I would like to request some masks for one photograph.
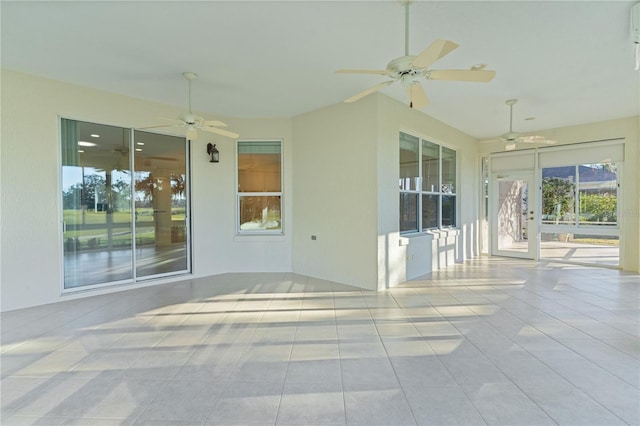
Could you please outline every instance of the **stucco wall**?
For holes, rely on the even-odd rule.
[[[235,235],[235,141],[220,137],[204,137],[192,144],[193,277],[231,272],[291,271],[371,289],[385,289],[407,280],[407,271],[422,270],[410,261],[427,262],[444,257],[421,243],[408,252],[398,233],[398,132],[403,131],[455,149],[458,156],[458,228],[455,257],[458,261],[478,255],[479,175],[480,157],[485,153],[502,150],[499,146],[482,145],[468,135],[384,95],[374,94],[352,104],[338,104],[292,118],[274,119],[239,119],[201,115],[223,120],[244,139],[282,139],[284,160],[283,236],[249,237]],[[185,111],[179,108],[4,70],[1,75],[1,149],[0,264],[1,310],[9,310],[131,287],[115,287],[61,297],[62,265],[59,135],[59,117],[134,128],[156,124],[159,117],[173,117]],[[623,264],[626,270],[640,270],[640,180],[639,117],[630,118],[539,132],[563,143],[569,143],[618,138],[625,138],[623,245]],[[221,163],[209,164],[204,146],[213,140],[221,151]],[[164,280],[136,285],[154,285]]]
[[[375,290],[377,280],[376,260],[377,196],[378,192],[376,163],[377,149],[376,123],[377,100],[376,96],[369,96],[355,103],[349,104],[341,103],[293,118],[293,132],[295,136],[294,163],[294,201],[293,272]],[[310,239],[313,234],[317,240]]]
[[[407,258],[407,246],[400,243],[398,216],[399,208],[398,183],[399,169],[399,157],[398,140],[400,131],[411,134],[456,150],[457,160],[457,195],[458,199],[457,226],[460,230],[457,239],[455,258],[458,262],[478,255],[477,240],[477,189],[479,185],[479,161],[477,157],[477,141],[470,136],[454,128],[419,111],[409,109],[406,105],[386,96],[378,95],[378,153],[377,157],[378,169],[378,249],[378,289],[391,287],[406,280],[406,271],[414,268],[406,262],[428,262],[440,267],[445,266],[440,262],[432,262],[443,256],[450,259],[450,254],[438,253],[433,249],[426,260],[422,253],[416,253]],[[435,247],[443,247],[436,242]]]
[[[1,273],[1,310],[8,310],[73,298],[80,295],[60,296],[62,276],[60,173],[58,116],[92,122],[128,127],[139,127],[157,124],[159,117],[173,117],[183,113],[182,109],[14,72],[2,69],[1,80],[2,127],[1,132]],[[201,114],[209,118],[222,119],[244,139],[282,139],[284,150],[284,236],[265,239],[235,237],[235,166],[234,141],[223,137],[202,137],[192,145],[193,235],[193,271],[195,277],[234,271],[291,271],[292,202],[290,198],[292,181],[292,144],[290,119],[256,120],[238,120]],[[222,160],[217,164],[209,164],[205,144],[213,140],[218,146]],[[96,294],[126,288],[120,287],[90,292]]]

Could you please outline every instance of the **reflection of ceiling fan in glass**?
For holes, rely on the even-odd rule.
[[[191,82],[198,77],[194,72],[184,72],[183,75],[188,82],[188,89],[189,109],[188,113],[182,114],[175,119],[162,119],[173,122],[176,124],[159,125],[141,128],[141,130],[154,128],[175,127],[182,127],[186,128],[186,138],[190,140],[196,140],[198,135],[197,130],[201,130],[235,139],[239,136],[237,133],[219,128],[222,127],[228,127],[226,123],[216,120],[206,120],[202,117],[192,113],[191,102]]]
[[[476,82],[489,82],[495,77],[495,71],[483,69],[487,66],[483,64],[464,70],[451,69],[447,70],[434,70],[428,69],[432,64],[457,48],[458,44],[452,41],[440,39],[436,40],[417,56],[409,55],[409,45],[408,41],[409,29],[409,8],[410,0],[403,0],[405,7],[405,55],[390,61],[384,70],[348,69],[337,70],[336,73],[368,74],[384,75],[392,79],[378,84],[363,91],[345,100],[344,102],[353,102],[379,90],[399,80],[406,89],[409,99],[411,108],[422,108],[428,105],[429,101],[421,84],[421,79]]]

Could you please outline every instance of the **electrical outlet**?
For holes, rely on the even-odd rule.
[[[317,240],[317,236],[315,235],[311,235],[311,240],[315,240],[313,241]]]

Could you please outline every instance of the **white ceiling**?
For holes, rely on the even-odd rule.
[[[332,71],[342,68],[383,69],[389,61],[404,54],[404,9],[399,1],[131,1],[42,1],[1,1],[1,61],[2,67],[187,108],[187,84],[180,73],[191,70],[200,76],[193,83],[193,109],[215,116],[252,117],[289,117],[335,103],[384,80],[384,76],[336,74]],[[424,112],[475,137],[485,140],[508,131],[508,107],[503,103],[510,98],[520,99],[514,110],[514,130],[523,132],[639,115],[640,71],[633,71],[634,53],[630,30],[630,8],[636,1],[416,1],[410,8],[410,53],[415,55],[437,38],[451,39],[461,46],[431,68],[466,68],[484,62],[498,74],[489,84],[436,81],[423,82],[431,103]],[[406,103],[405,93],[400,84],[395,84],[381,91]]]

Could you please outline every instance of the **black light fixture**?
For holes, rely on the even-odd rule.
[[[216,149],[216,144],[208,143],[207,146],[207,154],[208,152],[210,158],[209,161],[213,163],[218,163],[219,161],[219,152],[217,148]]]

